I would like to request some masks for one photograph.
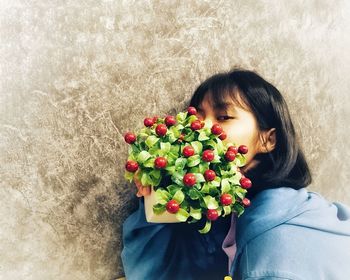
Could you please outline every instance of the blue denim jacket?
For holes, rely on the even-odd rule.
[[[258,194],[252,199],[251,204],[237,221],[236,228],[236,240],[237,250],[231,268],[230,274],[234,275],[233,279],[252,280],[281,280],[285,279],[294,280],[311,280],[315,279],[332,280],[350,280],[350,208],[340,203],[330,203],[319,194],[314,192],[307,192],[305,188],[298,190],[286,187],[272,189],[267,189]]]
[[[123,224],[123,249],[121,255],[125,275],[127,280],[192,280],[196,279],[201,280],[223,280],[225,275],[228,275],[228,257],[222,249],[222,243],[230,227],[231,216],[221,217],[212,223],[212,227],[209,233],[205,234],[198,233],[198,229],[203,227],[205,221],[191,224],[185,223],[176,223],[172,224],[164,223],[148,223],[145,217],[143,197],[139,201],[139,206],[138,210],[130,215]]]

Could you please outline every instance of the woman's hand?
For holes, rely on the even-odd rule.
[[[136,194],[137,197],[140,197],[150,195],[151,191],[151,187],[149,186],[143,186],[139,180],[137,179],[137,175],[139,171],[139,169],[136,173],[135,171],[134,177],[134,181],[138,189],[138,192]]]

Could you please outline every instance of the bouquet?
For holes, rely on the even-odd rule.
[[[135,176],[143,186],[150,186],[152,190],[150,195],[144,197],[147,222],[180,222],[195,223],[205,218],[205,226],[198,231],[203,234],[209,232],[213,221],[217,220],[220,216],[224,217],[234,212],[239,216],[244,212],[244,208],[250,206],[250,201],[245,196],[252,184],[250,179],[244,176],[238,169],[244,165],[246,160],[244,155],[249,151],[246,145],[237,146],[233,143],[226,143],[227,135],[218,123],[207,125],[196,116],[197,112],[194,107],[189,107],[187,112],[181,112],[174,116],[144,118],[144,127],[136,134],[129,132],[124,135],[125,141],[130,144],[128,157],[125,167],[125,179],[132,183]]]

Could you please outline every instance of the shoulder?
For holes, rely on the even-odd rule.
[[[300,262],[300,258],[302,258],[303,253],[310,245],[308,238],[299,238],[303,235],[296,232],[297,228],[282,224],[261,234],[246,244],[241,255],[239,263],[239,270],[244,279],[272,279],[280,279],[278,280],[287,279],[296,280],[303,279],[297,273],[309,270],[308,269],[308,262]]]

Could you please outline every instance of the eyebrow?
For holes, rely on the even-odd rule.
[[[218,103],[215,105],[214,106],[215,109],[227,109],[234,104],[230,103],[231,102],[221,102],[219,103]]]
[[[232,106],[233,105],[234,105],[233,103],[229,102],[222,102],[218,103],[214,105],[214,109],[217,110],[223,109],[226,110]],[[200,106],[199,106],[196,108],[200,111],[203,111],[203,108]],[[233,106],[232,109],[234,109]]]

